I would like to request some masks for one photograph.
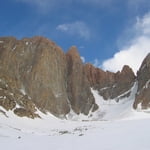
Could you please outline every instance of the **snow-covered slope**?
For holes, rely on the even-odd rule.
[[[65,119],[61,120],[55,117],[50,114],[45,115],[40,112],[38,112],[43,119],[38,118],[33,120],[25,117],[21,118],[16,116],[11,111],[7,112],[7,117],[0,113],[0,148],[3,150],[24,150],[28,149],[45,150],[93,150],[133,150],[131,149],[139,150],[150,150],[150,145],[149,141],[150,137],[150,114],[143,112],[139,112],[132,109],[132,106],[134,97],[134,93],[137,89],[136,83],[131,90],[132,91],[130,97],[122,99],[118,103],[114,100],[109,101],[105,101],[98,95],[97,91],[92,90],[93,93],[99,106],[99,110],[97,112],[93,113],[86,117],[84,115],[74,116],[73,117],[74,113],[72,112],[67,116],[69,120]]]
[[[103,121],[91,121],[87,122],[79,121],[73,121],[59,120],[49,115],[45,116],[43,120],[37,119],[33,120],[25,118],[19,119],[21,118],[13,118],[15,117],[8,118],[0,117],[0,145],[1,149],[6,150],[20,150],[33,149],[40,150],[42,149],[47,150],[51,149],[56,150],[92,150],[90,149],[99,150],[99,149],[106,150],[129,150],[133,149],[138,150],[150,150],[150,145],[149,141],[150,137],[150,118],[149,116],[142,118],[142,116],[136,119],[130,118],[130,120]]]
[[[135,112],[132,108],[134,102],[136,91],[137,93],[137,83],[135,83],[133,87],[128,91],[126,93],[130,92],[131,93],[129,97],[125,97],[121,99],[118,101],[116,100],[123,96],[122,94],[115,99],[104,100],[103,97],[98,94],[98,91],[91,89],[94,96],[97,104],[98,104],[99,108],[100,109],[96,112],[95,113],[95,119],[102,120],[110,120],[123,119],[130,116],[133,116]]]

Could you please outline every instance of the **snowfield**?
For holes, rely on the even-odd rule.
[[[132,93],[130,97],[121,100],[118,103],[114,100],[109,101],[105,101],[99,96],[97,91],[92,90],[93,93],[100,108],[98,111],[86,117],[83,115],[77,116],[72,112],[68,115],[68,119],[61,120],[49,114],[46,115],[39,112],[42,119],[30,119],[25,117],[21,118],[14,115],[11,111],[7,112],[7,117],[0,113],[0,149],[5,150],[29,150],[33,149],[38,150],[150,150],[150,116],[149,111],[136,111],[132,109],[132,106],[134,98],[134,93],[137,88],[136,83],[132,89],[131,88]],[[0,107],[1,111],[4,109]]]

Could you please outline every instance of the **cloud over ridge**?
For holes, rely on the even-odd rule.
[[[115,72],[122,69],[123,65],[129,65],[133,70],[136,73],[140,66],[143,60],[150,51],[150,13],[148,13],[141,18],[138,17],[136,22],[133,28],[135,36],[129,41],[131,41],[129,46],[125,46],[111,58],[103,62],[102,67],[105,70],[107,70]]]

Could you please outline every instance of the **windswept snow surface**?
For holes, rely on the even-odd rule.
[[[150,135],[150,113],[140,112],[132,110],[132,106],[134,95],[134,91],[136,91],[136,83],[132,89],[132,95],[127,99],[123,99],[118,103],[115,102],[115,100],[109,101],[105,101],[98,95],[97,91],[92,90],[93,93],[100,108],[97,112],[94,113],[92,117],[88,116],[89,121],[86,120],[85,116],[81,115],[80,114],[80,118],[75,117],[74,119],[72,116],[72,120],[61,120],[56,118],[50,114],[45,115],[39,112],[42,119],[30,119],[26,117],[22,118],[15,116],[10,110],[7,114],[8,118],[1,113],[0,114],[0,149],[5,150],[29,150],[33,149],[38,150],[150,150],[150,141],[149,143]],[[1,108],[0,106],[0,110],[4,110]]]

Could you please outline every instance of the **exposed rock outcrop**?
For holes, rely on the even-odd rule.
[[[93,112],[95,110],[98,108],[96,104],[95,105],[95,101],[90,89],[90,86],[86,76],[85,77],[84,67],[81,60],[76,48],[77,47],[71,47],[71,48],[66,55],[67,57],[68,68],[67,81],[67,87],[68,97],[70,102],[73,109],[77,114],[82,113],[86,114],[86,116],[89,112],[91,108]]]
[[[100,92],[99,93],[105,100],[110,99],[119,98],[117,97],[125,93],[127,94],[124,96],[128,96],[131,94],[127,92],[133,85],[135,81],[135,77],[136,78],[132,70],[129,66],[124,66],[121,72],[114,73],[107,71],[106,72],[98,68],[96,68],[90,64],[86,64],[85,67],[85,69],[86,75],[90,83],[91,87],[92,87]],[[118,97],[121,98],[123,97]],[[115,99],[118,100],[120,99]]]
[[[138,72],[137,73],[138,89],[136,96],[136,97],[133,107],[136,109],[139,103],[140,105],[141,103],[141,108],[144,109],[150,108],[150,52],[144,60]]]
[[[16,108],[14,111],[14,113],[20,117],[26,117],[34,119],[35,118],[40,118],[40,116],[38,114],[34,113],[31,111],[24,108]]]
[[[83,65],[78,54],[71,49],[66,55],[55,43],[45,38],[41,37],[25,38],[21,40],[17,40],[12,37],[8,37],[4,38],[0,38],[0,75],[2,92],[0,96],[6,96],[0,101],[0,105],[9,111],[9,109],[14,110],[15,114],[22,116],[26,113],[26,116],[35,116],[37,115],[32,115],[35,111],[36,107],[43,112],[50,112],[56,116],[60,117],[64,117],[72,108],[77,114],[82,113],[87,114],[91,109],[95,110],[96,106],[94,98],[90,90],[90,87],[88,81],[84,75]],[[11,93],[14,95],[7,98],[9,96],[2,93],[8,91],[7,93]],[[16,105],[20,105],[21,109],[16,109]],[[9,85],[9,89],[7,89],[6,85]]]
[[[37,109],[36,108],[35,104],[33,102],[30,97],[28,97],[23,91],[19,90],[21,89],[15,90],[11,88],[11,84],[6,82],[7,81],[3,78],[1,78],[0,81],[0,106],[1,106],[7,111],[11,110],[15,112],[14,113],[18,115],[20,113],[15,113],[17,109],[18,110],[23,109],[27,111],[25,112],[31,112],[29,113],[33,115],[32,116],[32,117],[31,116],[31,115],[29,115],[24,114],[24,116],[28,116],[29,117],[34,118],[37,117],[36,113],[35,113]]]

